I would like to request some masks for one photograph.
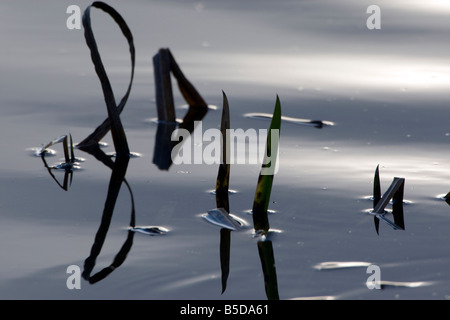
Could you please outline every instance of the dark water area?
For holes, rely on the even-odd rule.
[[[35,10],[24,2],[1,1],[0,85],[2,162],[0,168],[0,299],[190,299],[199,300],[268,299],[264,254],[274,259],[275,272],[270,277],[280,299],[449,299],[450,276],[450,208],[443,198],[450,189],[450,116],[448,40],[450,6],[442,1],[429,1],[426,7],[419,1],[378,2],[382,13],[380,30],[366,29],[368,1],[325,1],[319,4],[308,1],[239,2],[235,1],[106,1],[122,15],[133,33],[136,50],[135,76],[131,93],[121,117],[132,156],[125,175],[133,195],[122,184],[104,244],[91,275],[110,265],[130,236],[133,241],[124,262],[95,285],[81,279],[81,289],[68,289],[68,266],[78,266],[81,270],[91,251],[107,197],[111,170],[92,155],[75,148],[75,156],[84,159],[68,178],[63,170],[51,170],[58,182],[71,179],[66,192],[54,181],[41,158],[32,151],[60,136],[70,134],[76,144],[94,130],[107,116],[101,89],[81,30],[69,30],[66,25],[68,1],[40,1],[41,10]],[[167,171],[158,169],[153,162],[158,124],[152,58],[162,47],[169,47],[182,70],[211,108],[202,121],[202,131],[220,128],[223,89],[229,98],[231,128],[267,130],[271,118],[251,117],[247,114],[272,114],[278,94],[284,119],[281,124],[279,171],[275,174],[269,207],[270,233],[265,242],[253,234],[251,213],[261,164],[232,164],[230,175],[230,212],[248,224],[243,230],[230,232],[229,273],[224,293],[220,259],[222,230],[202,217],[216,206],[215,188],[218,164],[175,164]],[[98,46],[117,100],[125,93],[130,73],[130,56],[125,38],[109,16],[93,8],[91,19]],[[396,176],[405,179],[403,204],[405,230],[395,230],[381,221],[377,235],[371,213],[374,172],[379,164],[382,195]],[[376,265],[381,272],[381,289],[368,289],[369,267]],[[51,147],[56,154],[44,157],[49,166],[65,161],[61,143]],[[186,113],[185,101],[174,84],[175,111],[179,119]],[[130,235],[129,227],[132,198],[134,202],[136,226],[144,228]],[[320,120],[329,125],[318,128],[288,118]],[[108,144],[101,149],[107,154],[116,152],[110,133],[102,140]],[[192,151],[202,151],[206,145],[192,143]],[[78,2],[82,12],[91,2]]]

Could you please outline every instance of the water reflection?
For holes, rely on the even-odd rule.
[[[80,169],[79,163],[85,160],[82,158],[76,158],[74,154],[73,142],[70,134],[70,141],[67,135],[64,135],[60,137],[53,140],[43,147],[41,148],[35,148],[35,154],[40,156],[44,164],[45,168],[47,168],[48,172],[53,179],[63,190],[67,191],[72,182],[73,176],[73,171]],[[48,147],[61,143],[63,145],[64,155],[65,156],[64,160],[65,161],[52,166],[49,166],[45,158],[49,155],[54,155],[56,152]],[[63,181],[61,184],[53,173],[56,170],[64,170],[64,176]]]
[[[85,261],[82,276],[92,284],[102,280],[122,264],[125,260],[132,246],[135,233],[133,229],[135,226],[135,212],[133,195],[130,187],[126,181],[125,176],[129,161],[129,157],[126,153],[125,155],[119,154],[114,162],[102,151],[98,145],[93,145],[84,149],[89,153],[112,169],[111,177],[109,183],[107,196],[100,224],[93,243],[89,257]],[[132,201],[131,215],[127,237],[124,243],[110,265],[92,276],[91,273],[96,264],[96,260],[100,253],[106,238],[113,214],[115,205],[123,181],[128,188]]]
[[[211,222],[216,225],[221,226],[220,233],[220,241],[219,252],[222,278],[222,295],[225,291],[227,286],[227,281],[230,271],[230,254],[231,232],[245,229],[244,221],[236,217],[229,213],[229,193],[225,190],[218,190],[216,193],[216,204],[221,210],[218,209],[210,210],[205,217]],[[267,235],[258,236],[257,248],[263,273],[266,296],[270,300],[278,300],[279,298],[277,279],[274,254],[272,242],[269,238],[272,233],[270,230]],[[217,218],[218,215],[213,215],[210,213],[220,211],[220,218]],[[221,223],[222,219],[228,216],[227,223]],[[230,220],[234,220],[235,222],[230,222]],[[223,209],[225,206],[227,210]]]
[[[73,178],[73,169],[69,168],[67,168],[63,169],[64,173],[64,176],[62,184],[56,177],[53,173],[54,170],[59,170],[58,168],[51,166],[50,167],[47,163],[44,155],[42,155],[41,158],[44,163],[45,168],[49,171],[48,172],[52,178],[58,185],[60,187],[64,190],[67,191],[70,186],[71,186]]]
[[[230,116],[228,100],[224,92],[223,95],[223,105],[221,125],[221,133],[224,138],[221,142],[221,160],[218,171],[216,182],[215,196],[217,208],[209,211],[204,217],[210,222],[221,227],[220,232],[220,248],[219,252],[222,278],[222,295],[226,289],[230,269],[230,253],[231,231],[239,231],[244,229],[246,222],[230,214],[230,208],[229,197],[230,191],[229,187],[230,169],[230,161],[227,161],[230,146],[229,142]],[[271,300],[278,300],[279,298],[274,256],[272,242],[267,238],[267,234],[262,234],[257,241],[257,246],[264,277],[265,289],[267,298]],[[267,221],[267,210],[260,212],[263,216],[258,218]],[[257,226],[254,222],[255,231]]]
[[[162,49],[153,57],[157,108],[158,116],[158,125],[155,140],[154,155],[153,162],[160,170],[168,170],[172,164],[172,152],[173,148],[180,144],[180,145],[185,141],[177,142],[180,140],[172,141],[172,134],[177,128],[186,129],[191,134],[194,129],[194,123],[203,119],[209,109],[207,104],[192,84],[185,76],[181,70],[169,49]],[[181,93],[189,106],[188,110],[182,121],[179,123],[176,118],[171,81],[171,73],[176,79]]]

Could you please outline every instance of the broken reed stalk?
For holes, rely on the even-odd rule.
[[[176,123],[176,118],[172,87],[171,82],[171,77],[170,73],[171,69],[171,57],[167,49],[160,49],[157,54],[153,57],[154,72],[156,101],[157,107],[158,121],[162,121],[168,123]]]
[[[90,50],[92,61],[95,67],[95,70],[100,80],[108,113],[108,118],[104,120],[102,124],[97,127],[90,135],[77,145],[81,148],[86,145],[96,144],[111,130],[116,151],[116,153],[129,154],[128,146],[126,142],[125,135],[119,116],[123,109],[127,101],[130,94],[134,76],[135,62],[135,49],[132,34],[125,21],[117,11],[108,5],[102,2],[96,1],[86,8],[83,17],[83,24],[85,31],[85,37],[86,43]],[[92,29],[91,25],[90,12],[91,6],[102,10],[111,16],[118,25],[128,42],[131,60],[131,74],[129,84],[126,92],[118,105],[116,103],[111,85],[100,56]]]
[[[184,75],[171,52],[168,48],[161,48],[153,58],[155,74],[155,83],[158,117],[158,121],[172,122],[176,121],[174,106],[173,94],[170,75],[171,72],[177,81],[180,92],[189,106],[189,108],[179,127],[190,130],[193,129],[193,122],[201,120],[208,111],[208,105],[190,81]]]
[[[281,109],[279,97],[277,96],[276,102],[267,138],[266,147],[266,151],[260,175],[259,176],[255,194],[252,213],[255,232],[263,232],[265,235],[269,229],[269,223],[267,214],[274,175],[272,174],[262,174],[262,171],[268,167],[275,168],[278,154],[278,143],[274,143],[274,148],[272,148],[272,130],[280,130],[281,122]],[[268,163],[268,156],[270,155],[272,160]]]
[[[395,177],[391,185],[380,200],[379,201],[375,207],[373,211],[373,213],[383,213],[386,206],[399,190],[403,189],[402,186],[404,183],[405,179],[403,178],[399,178]]]
[[[382,220],[388,224],[395,229],[405,230],[403,207],[403,203],[404,187],[405,179],[403,178],[394,177],[393,181],[388,189],[381,198],[381,190],[379,174],[379,166],[377,166],[375,173],[374,180],[373,211],[375,228],[378,235],[379,233],[379,221]],[[385,208],[389,203],[392,198],[393,201],[392,208],[392,212],[394,219],[394,223],[384,217],[385,213]]]
[[[172,149],[180,143],[181,144],[185,141],[177,142],[172,141],[171,136],[177,126],[187,130],[191,133],[194,129],[195,121],[199,121],[203,119],[208,110],[208,106],[204,100],[195,88],[184,75],[169,49],[165,48],[161,48],[153,58],[155,82],[156,102],[158,117],[158,127],[156,135],[153,162],[162,170],[168,170],[172,164],[171,153]],[[171,80],[171,73],[176,78],[180,92],[189,106],[189,108],[181,123],[178,126],[176,117]]]

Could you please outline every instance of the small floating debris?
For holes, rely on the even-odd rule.
[[[239,192],[236,190],[228,189],[228,194],[236,194]],[[208,193],[212,195],[216,195],[216,190],[209,190]]]
[[[53,156],[56,155],[57,152],[54,150],[49,148],[41,147],[37,147],[33,148],[27,149],[31,151],[33,156],[40,157],[45,156],[45,157],[49,156]]]
[[[155,118],[149,118],[144,121],[152,123],[154,124],[165,123],[170,123],[168,122],[163,120],[159,120],[156,116]],[[183,119],[179,119],[179,118],[175,120],[177,124],[178,123],[179,124],[183,122]]]
[[[65,170],[69,171],[74,170],[80,170],[81,168],[77,163],[73,162],[64,162],[57,164],[51,167],[51,169],[61,170]]]
[[[278,211],[270,209],[268,209],[267,212],[267,214],[271,215],[272,214],[276,214]],[[253,214],[253,210],[251,209],[247,210],[244,211],[244,212],[249,215],[252,215]]]
[[[317,128],[322,128],[325,126],[335,126],[334,122],[322,120],[314,120],[298,118],[291,117],[285,116],[281,116],[281,120],[286,122],[300,125],[311,126]],[[243,115],[245,117],[253,119],[272,119],[272,115],[267,113],[248,113]]]
[[[373,264],[369,262],[357,261],[348,261],[344,262],[336,261],[332,261],[328,262],[324,262],[314,265],[313,268],[317,270],[328,270],[339,269],[348,268],[367,267]]]
[[[427,286],[434,284],[430,281],[408,282],[386,281],[385,281],[381,281],[378,283],[381,289],[384,289],[390,287],[400,287],[413,288]]]
[[[153,236],[160,235],[164,235],[168,233],[170,231],[169,230],[163,227],[155,226],[143,226],[139,227],[130,227],[129,230],[134,232],[141,233],[147,235]]]
[[[208,222],[213,224],[233,231],[237,231],[245,228],[248,224],[246,221],[234,215],[229,213],[223,208],[218,208],[207,211],[207,214],[203,214],[202,217]]]
[[[208,105],[207,108],[208,106],[208,110],[213,110],[215,111],[219,109],[218,106],[214,105]],[[182,105],[178,108],[185,110],[189,109],[191,107],[187,104],[184,104]]]
[[[139,153],[135,152],[130,152],[129,154],[131,159],[132,158],[138,158],[143,156]],[[112,152],[107,154],[110,157],[115,157],[117,156],[116,152]]]
[[[84,159],[86,158],[76,157],[72,159],[71,162],[75,164],[78,164],[86,161],[86,159]],[[61,159],[61,161],[63,161],[66,159]]]

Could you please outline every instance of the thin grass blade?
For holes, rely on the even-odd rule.
[[[278,143],[274,143],[274,149],[272,146],[272,131],[277,130],[279,135],[281,123],[281,109],[279,97],[277,96],[276,102],[267,138],[265,159],[258,180],[253,206],[253,216],[254,227],[256,231],[268,232],[269,228],[269,223],[267,214],[273,182],[274,174],[263,174],[263,170],[269,167],[275,168],[278,154]],[[267,161],[269,156],[271,157],[271,162]]]
[[[218,208],[224,208],[228,212],[230,211],[229,206],[228,194],[229,188],[230,166],[229,155],[230,143],[229,139],[230,119],[228,99],[224,91],[223,93],[223,107],[221,123],[222,142],[222,146],[221,163],[220,162],[216,183],[216,204]]]

